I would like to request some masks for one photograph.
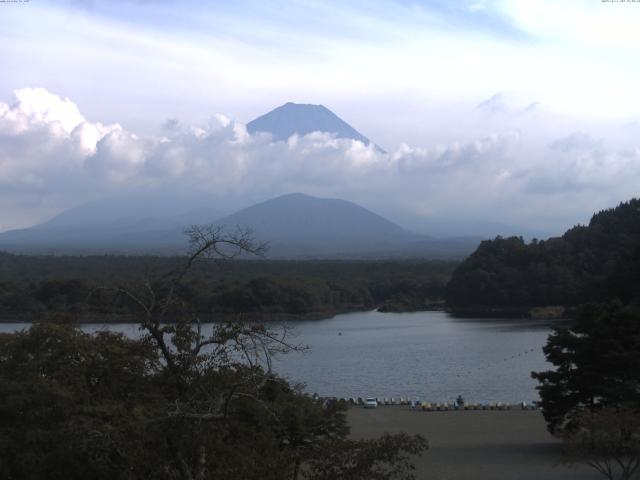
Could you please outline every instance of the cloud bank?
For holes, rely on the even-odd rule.
[[[495,127],[495,133],[419,147],[402,144],[393,152],[383,153],[358,141],[336,138],[329,133],[317,132],[276,142],[267,134],[250,135],[243,124],[216,114],[203,126],[184,125],[174,118],[164,122],[160,135],[138,135],[118,125],[88,121],[74,102],[39,88],[16,89],[14,104],[0,103],[0,230],[23,227],[42,221],[64,209],[93,199],[149,191],[207,193],[222,206],[242,206],[295,190],[315,195],[351,199],[386,214],[449,217],[503,221],[540,228],[559,230],[588,218],[591,212],[638,194],[640,179],[640,147],[636,141],[638,128],[630,124],[625,131],[598,129],[598,138],[583,130],[570,130],[565,122],[537,108],[513,106],[499,93],[483,105],[499,104],[501,108],[473,109],[468,115],[486,115],[479,119]]]

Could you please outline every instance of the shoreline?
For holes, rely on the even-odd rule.
[[[575,314],[576,307],[571,306],[553,305],[548,306],[486,306],[448,307],[444,310],[457,318],[501,318],[517,320],[571,320]]]
[[[375,311],[376,309],[345,308],[332,310],[308,312],[300,314],[267,312],[241,312],[235,313],[223,312],[213,313],[209,312],[199,314],[202,323],[211,323],[234,320],[274,322],[295,321],[312,321],[329,319],[342,314]],[[16,317],[0,316],[0,324],[15,323],[27,323],[48,322],[82,324],[136,324],[140,322],[134,314],[126,314],[114,315],[55,313],[53,314],[44,314],[45,318],[34,316],[24,317]]]
[[[374,308],[357,306],[300,313],[274,312],[208,312],[199,314],[202,323],[213,323],[223,321],[240,320],[247,321],[263,321],[269,323],[295,321],[319,321],[329,319],[342,314],[355,313],[375,312],[396,314],[427,312],[444,312],[457,319],[495,319],[519,321],[530,320],[567,321],[571,319],[575,309],[571,307],[562,307],[562,315],[557,315],[557,307],[466,307],[462,309],[439,306],[429,306],[418,309],[409,307],[405,308],[390,308],[383,304]],[[84,314],[61,312],[43,313],[44,318],[36,315],[22,316],[0,316],[0,324],[17,323],[27,324],[41,322],[47,322],[81,324],[135,324],[140,323],[134,314],[98,314],[94,313]]]

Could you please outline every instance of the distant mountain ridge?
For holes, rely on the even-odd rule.
[[[467,221],[422,218],[403,211],[387,211],[389,218],[405,218],[404,228],[382,216],[346,200],[317,198],[299,193],[285,195],[247,207],[246,195],[232,195],[198,194],[165,188],[138,192],[91,202],[69,209],[49,220],[29,228],[0,233],[0,249],[16,252],[31,253],[82,254],[89,253],[174,254],[183,252],[186,244],[184,230],[188,225],[218,223],[232,230],[239,225],[254,230],[259,240],[271,242],[270,255],[276,257],[368,258],[452,256],[460,257],[469,254],[481,239],[493,236],[489,231],[495,230],[504,231],[504,226],[471,224]],[[289,102],[249,122],[246,129],[251,133],[267,132],[277,141],[287,140],[292,134],[305,135],[317,131],[379,147],[324,106]]]
[[[427,239],[426,237],[407,231],[394,223],[354,203],[345,200],[318,198],[299,193],[291,193],[257,204],[220,219],[216,223],[231,229],[238,226],[252,229],[259,240],[269,241],[275,250],[295,250],[299,253],[312,253],[331,252],[336,253],[381,251],[387,248]]]
[[[168,195],[164,193],[155,195],[143,194],[122,196],[89,202],[66,210],[47,221],[35,226],[35,228],[73,226],[103,225],[121,222],[128,223],[153,220],[166,222],[175,226],[182,224],[211,222],[228,212],[209,206],[212,202],[211,198],[203,195],[195,196]],[[182,222],[186,216],[190,221]]]
[[[288,102],[263,115],[258,117],[247,124],[247,131],[252,134],[263,132],[271,134],[276,141],[285,141],[293,135],[297,134],[302,136],[316,131],[335,134],[337,138],[343,138],[356,140],[368,145],[372,143],[371,141],[323,105],[299,104]],[[383,150],[374,144],[378,149]]]
[[[395,258],[465,256],[477,245],[479,239],[452,239],[438,240],[409,231],[381,216],[354,203],[338,199],[325,199],[294,192],[250,206],[221,218],[213,218],[214,210],[207,208],[178,214],[171,209],[165,217],[118,217],[112,212],[103,218],[90,214],[102,211],[104,204],[70,210],[49,221],[31,228],[0,233],[0,250],[25,253],[86,254],[120,253],[137,254],[182,254],[186,247],[185,227],[197,223],[215,223],[230,231],[240,228],[253,230],[257,241],[269,243],[268,256],[272,258]],[[149,213],[160,213],[154,210]]]

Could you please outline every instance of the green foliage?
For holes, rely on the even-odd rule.
[[[640,304],[640,245],[634,252],[621,258],[609,279],[609,295],[614,298],[618,298],[625,303],[631,303]]]
[[[446,302],[454,307],[477,306],[523,306],[556,305],[575,306],[583,303],[604,301],[611,296],[628,299],[640,297],[640,285],[637,281],[640,258],[640,199],[634,199],[615,208],[595,214],[587,227],[579,226],[568,230],[562,237],[526,244],[522,238],[503,238],[482,242],[478,249],[455,270],[447,287]]]
[[[0,470],[2,478],[49,478],[53,479],[94,478],[116,478],[116,466],[130,470],[135,462],[132,456],[138,450],[137,443],[142,441],[139,429],[144,426],[145,417],[159,402],[152,386],[153,374],[159,367],[158,358],[147,342],[133,342],[117,334],[104,332],[91,337],[69,325],[34,325],[26,332],[0,335]]]
[[[426,446],[420,438],[387,436],[377,440],[362,442],[347,440],[348,431],[343,408],[338,402],[324,405],[292,388],[283,380],[257,367],[231,362],[221,351],[228,347],[235,349],[249,335],[257,341],[261,329],[247,330],[237,326],[226,326],[226,341],[221,332],[214,349],[208,353],[188,353],[195,339],[189,328],[175,329],[171,368],[150,336],[134,341],[108,331],[89,336],[71,325],[37,324],[27,331],[0,335],[0,474],[1,478],[64,479],[94,479],[292,478],[297,465],[312,478],[329,478],[320,474],[331,464],[334,472],[346,472],[330,478],[406,478],[410,469],[406,454],[417,454]],[[383,477],[374,473],[383,470],[390,473]]]
[[[543,350],[549,362],[555,366],[555,370],[534,373],[531,375],[541,383],[538,387],[544,415],[551,433],[559,433],[577,428],[576,417],[586,411],[596,411],[604,407],[621,406],[640,407],[640,307],[614,305],[591,305],[582,307],[573,325],[567,328],[556,328]]]
[[[193,302],[198,298],[184,281],[196,261],[221,247],[257,253],[248,234],[226,236],[216,227],[196,227],[189,233],[192,252],[185,265],[151,282],[128,286],[119,285],[100,291],[113,293],[123,306],[134,312],[143,333],[138,341],[104,331],[90,336],[71,324],[34,324],[29,331],[0,335],[0,477],[11,479],[143,479],[174,480],[299,478],[301,474],[320,479],[330,464],[335,474],[331,478],[375,478],[412,479],[408,454],[418,454],[427,447],[421,437],[386,436],[378,440],[350,441],[343,406],[337,403],[324,404],[305,395],[269,370],[271,356],[300,348],[288,342],[286,330],[274,330],[259,322],[218,322],[204,335]],[[52,282],[33,289],[42,301],[63,297],[71,304],[84,294],[82,283]],[[250,283],[254,297],[266,303],[272,295],[286,295],[291,292],[259,279]]]
[[[444,297],[444,287],[456,263],[441,261],[394,262],[306,261],[237,261],[207,260],[193,266],[191,275],[179,287],[179,297],[204,319],[238,313],[259,315],[328,316],[339,312],[368,309],[386,303],[399,304],[408,309],[422,309],[430,301]],[[149,257],[40,257],[16,256],[0,253],[0,270],[3,280],[0,284],[0,318],[38,320],[61,313],[81,319],[94,318],[102,320],[134,314],[138,308],[134,302],[106,288],[124,284],[135,285],[147,278],[162,278],[162,269],[171,270],[179,265],[175,258]]]

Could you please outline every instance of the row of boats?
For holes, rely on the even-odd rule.
[[[434,403],[417,399],[412,400],[407,397],[374,397],[364,398],[360,397],[342,398],[331,397],[321,399],[327,402],[339,402],[354,406],[361,406],[367,408],[377,408],[378,406],[399,405],[411,406],[411,409],[426,411],[474,410],[512,410],[516,409],[525,410],[534,410],[539,408],[534,401],[530,404],[526,402],[522,402],[515,404],[499,402],[481,403],[466,402],[461,396],[451,403],[445,402]]]
[[[517,404],[504,403],[500,402],[482,404],[482,403],[466,403],[461,404],[455,403],[450,404],[446,402],[442,403],[418,402],[411,405],[411,408],[426,411],[438,411],[461,410],[510,410],[514,409],[529,410],[533,410],[538,408],[536,405],[528,404],[524,402]]]

